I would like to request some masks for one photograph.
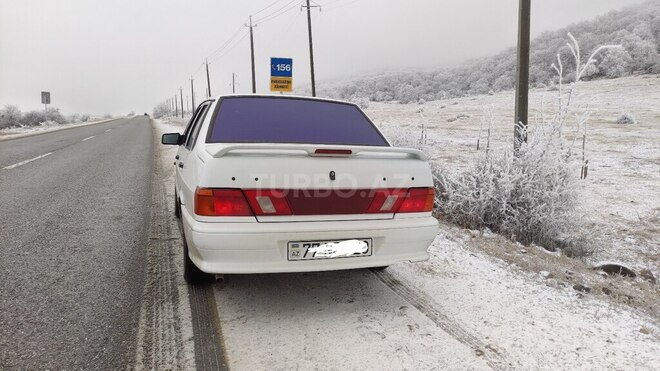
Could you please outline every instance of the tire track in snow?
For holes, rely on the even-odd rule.
[[[195,369],[193,334],[187,286],[183,280],[182,269],[182,246],[181,235],[175,225],[172,196],[168,193],[174,186],[162,157],[160,149],[156,146],[155,162],[151,190],[151,211],[149,227],[149,239],[146,248],[146,280],[142,300],[134,369]],[[154,140],[159,140],[155,132]]]
[[[485,344],[479,339],[466,331],[436,308],[438,307],[434,300],[423,293],[408,286],[401,282],[390,273],[384,270],[371,269],[371,271],[387,286],[393,291],[407,301],[423,314],[430,319],[438,326],[447,333],[460,342],[472,348],[478,354],[484,357],[489,367],[495,370],[509,370],[514,369],[513,365],[507,361],[505,352],[501,349],[496,349],[490,344]]]
[[[227,359],[223,346],[223,337],[215,299],[214,290],[211,283],[207,284],[190,287],[190,295],[191,311],[193,315],[193,328],[195,336],[195,362],[197,370],[229,370],[227,363]]]

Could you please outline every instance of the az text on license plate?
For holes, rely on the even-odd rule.
[[[340,258],[372,256],[372,239],[352,239],[350,240],[311,241],[288,242],[288,260],[293,261]]]

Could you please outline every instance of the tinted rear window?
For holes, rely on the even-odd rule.
[[[229,97],[223,99],[208,139],[208,143],[229,142],[294,143],[346,145],[389,146],[374,126],[355,105],[293,98],[249,97]]]

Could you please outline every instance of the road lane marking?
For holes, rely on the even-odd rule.
[[[104,132],[109,132],[113,129],[108,129]]]
[[[26,164],[48,156],[52,154],[52,152],[50,152],[33,158],[31,159],[25,160],[15,164],[4,167],[3,170],[9,170]]]
[[[88,137],[82,140],[81,142],[82,142],[86,141],[95,137],[96,136],[92,136]]]

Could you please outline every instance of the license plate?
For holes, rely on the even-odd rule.
[[[288,243],[288,261],[312,260],[346,258],[372,256],[372,239],[352,239],[350,240],[336,240],[314,241],[297,241]]]

